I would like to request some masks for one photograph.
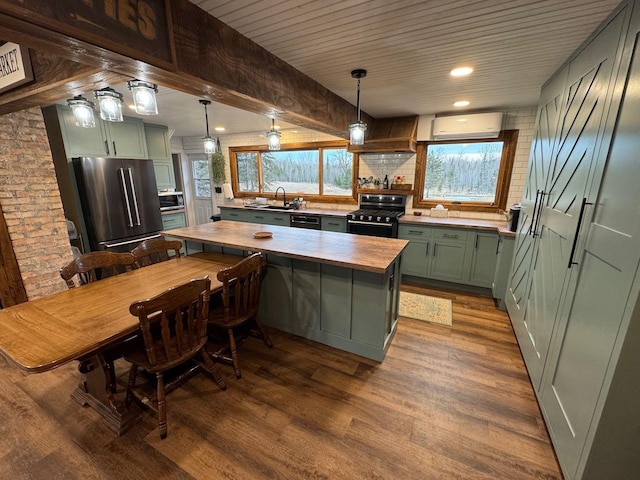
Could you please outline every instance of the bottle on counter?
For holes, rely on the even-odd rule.
[[[389,189],[389,184],[388,175],[385,175],[383,182],[383,189]]]

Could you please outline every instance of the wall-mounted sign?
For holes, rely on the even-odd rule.
[[[12,9],[19,12],[21,16],[29,21],[64,34],[135,58],[146,59],[155,59],[165,62],[171,63],[173,59],[170,46],[169,29],[167,23],[168,0],[21,0]]]
[[[7,90],[20,86],[33,80],[33,74],[27,48],[21,48],[18,44],[7,42],[0,46],[0,93]]]

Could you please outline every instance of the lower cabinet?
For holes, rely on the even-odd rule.
[[[403,253],[402,274],[457,283],[489,288],[493,285],[498,257],[498,250],[499,234],[492,232],[487,232],[457,228],[447,228],[405,224],[399,226],[399,238],[411,241]]]
[[[327,217],[321,217],[321,229],[327,231],[341,232],[346,233],[347,231],[347,223],[345,218]]]
[[[245,210],[224,208],[220,209],[221,220],[241,221],[246,222],[250,221],[249,218],[249,211]]]
[[[162,215],[163,230],[169,230],[173,229],[186,227],[186,217],[184,212],[180,212],[178,213],[171,213]],[[183,241],[183,247],[180,251],[181,255],[185,255],[186,253]],[[169,236],[165,236],[166,239],[172,240],[175,239]]]
[[[272,225],[286,226],[290,226],[290,215],[287,213],[279,213],[264,211],[247,211],[247,220],[248,222]]]

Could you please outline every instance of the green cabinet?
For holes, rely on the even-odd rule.
[[[232,208],[220,208],[221,219],[224,220],[239,221],[246,222],[250,221],[249,218],[249,210],[243,210]]]
[[[476,231],[472,234],[473,240],[473,245],[471,265],[469,280],[471,284],[489,288],[493,286],[499,254],[498,246],[500,237],[497,233]]]
[[[55,105],[67,158],[82,156],[94,156],[124,158],[148,158],[144,127],[142,120],[136,118],[124,117],[123,122],[112,122],[102,121],[97,114],[95,118],[96,128],[84,128],[76,126],[72,112],[67,106]]]
[[[168,130],[167,126],[148,124],[144,124],[144,130],[149,158],[153,160],[157,187],[159,190],[176,187],[176,183],[173,162],[171,155],[170,142]]]
[[[163,230],[168,230],[186,227],[186,217],[184,212],[180,212],[176,213],[162,214]],[[183,241],[183,246],[180,251],[181,255],[185,255],[186,253],[185,246]],[[169,236],[165,236],[166,239],[175,240],[179,240]]]
[[[506,310],[506,303],[507,289],[512,262],[514,255],[515,241],[515,237],[511,236],[500,236],[498,244],[498,258],[494,278],[492,285],[492,294],[493,298],[497,299],[501,310]]]
[[[494,278],[498,256],[498,243],[499,237],[498,233],[472,230],[461,228],[448,228],[409,224],[401,224],[399,228],[399,237],[410,241],[403,254],[402,269],[403,274],[418,277],[491,288]]]
[[[247,212],[247,219],[246,221],[254,223],[273,225],[286,226],[290,226],[290,215],[287,213],[251,210]]]
[[[342,218],[332,217],[327,216],[321,218],[321,229],[326,231],[343,232],[343,233],[347,232],[347,225],[346,218]]]

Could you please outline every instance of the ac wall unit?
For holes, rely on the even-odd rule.
[[[497,138],[502,128],[502,113],[497,112],[495,113],[485,113],[442,117],[438,117],[433,120],[433,140],[477,139],[486,138]]]

